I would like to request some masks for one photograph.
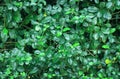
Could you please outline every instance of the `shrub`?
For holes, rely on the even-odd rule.
[[[120,33],[120,21],[119,23],[120,17],[120,0],[0,0],[0,45],[0,79],[89,79],[87,78],[96,79],[119,79],[120,77]]]

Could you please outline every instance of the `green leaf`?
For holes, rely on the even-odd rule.
[[[26,60],[28,62],[32,60],[31,54],[27,53],[23,59],[24,60]]]
[[[6,75],[9,75],[11,72],[9,68],[7,68],[7,70],[5,72]]]
[[[8,31],[5,27],[2,31],[3,34],[7,35],[8,33]]]
[[[88,6],[88,11],[93,13],[98,11],[98,8],[94,6],[90,6],[89,8]]]
[[[32,4],[33,3],[37,2],[37,0],[31,0]]]
[[[109,59],[105,59],[105,63],[107,64],[111,64],[113,62]]]
[[[17,11],[13,13],[13,17],[14,21],[18,23],[19,22],[22,20],[21,15],[19,11]]]
[[[73,60],[71,58],[69,60],[68,58],[68,62],[71,66],[73,62]]]
[[[99,8],[104,8],[106,3],[104,2],[100,2],[99,6],[101,7]]]
[[[114,33],[116,30],[116,28],[111,28],[110,31],[110,33]]]
[[[17,71],[20,72],[24,72],[24,68],[20,66],[18,68],[17,66]]]
[[[88,27],[89,25],[86,21],[85,23],[84,21],[83,26]]]
[[[24,73],[26,72],[22,72],[20,73],[22,77],[24,77],[28,74]]]
[[[69,8],[70,9],[66,11],[68,12],[65,12],[66,16],[68,14],[74,13],[74,9],[72,8],[73,9]]]
[[[40,24],[37,22],[36,21],[33,21],[32,17],[33,18],[33,15],[31,14],[28,15],[24,18],[24,21],[23,24],[28,24],[31,21],[31,22],[34,25],[34,24]],[[32,20],[32,21],[31,20]]]
[[[101,78],[103,78],[103,75],[100,73],[97,75]]]
[[[97,23],[97,18],[95,18],[97,17],[93,18],[92,22],[95,26]]]
[[[56,37],[58,37],[62,35],[62,32],[58,31],[56,35],[58,36]]]
[[[93,36],[95,40],[98,40],[99,36],[98,33],[94,33]]]
[[[79,17],[78,16],[74,16],[72,19],[72,21],[78,21],[79,19]]]
[[[40,31],[41,30],[40,26],[37,25],[35,28],[36,31]]]
[[[110,28],[101,28],[101,31],[105,34],[110,34]]]
[[[115,38],[113,36],[109,36],[108,38],[110,43],[114,43],[115,42]]]
[[[15,30],[10,30],[9,33],[10,38],[15,39],[17,37],[16,32]]]
[[[8,30],[5,28],[4,28],[1,33],[1,37],[3,42],[6,42],[8,38]]]
[[[67,27],[63,29],[63,32],[69,31],[71,29]]]
[[[102,17],[102,13],[100,12],[98,12],[97,15],[98,18]]]
[[[89,62],[89,65],[93,65],[95,63],[93,62]]]
[[[23,3],[22,5],[22,2],[16,2],[15,0],[14,5],[18,7],[22,7]]]
[[[84,74],[82,71],[79,71],[78,75],[79,73],[79,77],[80,76]]]
[[[107,49],[111,48],[110,47],[109,45],[103,45],[102,48]]]
[[[36,1],[38,0],[31,0],[31,5],[36,5]]]
[[[40,53],[39,56],[45,56],[45,53]]]
[[[48,74],[47,77],[50,79],[52,78],[52,74]]]
[[[99,0],[94,0],[97,5],[99,2]]]
[[[32,60],[32,56],[31,58],[30,56],[25,59],[28,61]]]
[[[32,74],[36,73],[39,69],[36,67],[35,67],[28,73]]]
[[[36,54],[40,54],[41,52],[39,50],[35,50],[34,54],[35,53]]]
[[[64,36],[66,40],[70,40],[70,35],[65,33]]]
[[[110,0],[109,2],[107,2],[106,6],[109,10],[112,6],[113,4]]]
[[[98,26],[94,26],[94,30],[95,32],[99,32],[100,31],[100,27]]]
[[[79,20],[81,24],[85,19],[87,17],[84,15],[80,15]]]
[[[105,12],[103,16],[105,18],[109,20],[113,17],[112,16],[110,12]]]
[[[73,47],[75,47],[79,46],[79,43],[77,42],[73,44]]]
[[[10,79],[14,79],[14,76],[10,76]]]

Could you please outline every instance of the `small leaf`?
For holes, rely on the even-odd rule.
[[[70,9],[68,10],[66,10],[68,11],[64,13],[67,14],[65,15],[70,14],[74,12],[74,9]]]
[[[9,75],[11,72],[9,68],[8,67],[5,73],[7,75]]]
[[[40,54],[41,52],[39,50],[35,50],[34,54],[35,53],[36,54]]]
[[[39,68],[35,67],[28,73],[33,74],[35,73],[39,70],[37,69]]]
[[[93,13],[98,11],[98,8],[93,6],[89,7],[88,6],[88,11],[90,12],[94,12]]]
[[[38,55],[42,56],[45,56],[45,53],[41,53]]]
[[[73,62],[72,59],[68,59],[68,62],[71,66]]]
[[[101,78],[103,78],[103,75],[100,73],[97,75]]]
[[[88,27],[90,25],[86,22],[84,22],[83,25],[84,27]]]
[[[96,34],[93,34],[94,39],[97,40],[98,40],[99,36],[98,33],[94,33]]]
[[[81,71],[80,70],[78,74],[80,75],[79,76],[83,75],[83,72]]]
[[[1,33],[1,37],[3,42],[6,42],[8,38],[8,30],[5,28],[4,28]]]
[[[107,49],[111,48],[108,46],[110,45],[103,45],[102,48]]]
[[[40,26],[36,26],[35,29],[36,31],[40,31],[41,30]]]
[[[63,29],[63,32],[65,32],[71,29],[67,27]]]
[[[22,75],[20,76],[26,76],[26,73],[24,72],[19,73]]]
[[[74,47],[80,46],[79,45],[78,41],[77,43],[74,43],[73,46]]]
[[[113,4],[112,3],[110,0],[109,2],[107,2],[106,6],[109,10],[111,8]]]
[[[14,21],[18,23],[19,22],[22,20],[21,15],[19,11],[15,11],[17,12],[14,12],[13,17]]]
[[[100,12],[98,12],[97,15],[98,18],[102,17],[102,13]]]
[[[99,0],[94,0],[97,5],[99,2]]]
[[[31,56],[27,56],[26,59],[28,61],[32,60],[32,57]]]
[[[107,64],[111,64],[113,62],[109,59],[106,59],[105,62]]]
[[[104,42],[104,44],[107,40],[107,38],[103,33],[99,33],[100,37],[102,38],[102,42]]]
[[[23,3],[22,5],[22,2],[16,2],[16,0],[13,4],[18,7],[22,7]]]
[[[79,17],[78,16],[74,16],[72,19],[72,21],[80,20],[79,19]]]
[[[49,79],[53,78],[52,77],[52,74],[49,74],[47,75]]]
[[[64,34],[64,36],[66,40],[70,40],[70,35],[68,34]]]
[[[112,16],[110,12],[105,12],[105,15],[104,13],[103,17],[109,20],[113,17]]]
[[[79,20],[80,24],[81,23],[85,20],[86,16],[84,15],[80,15]]]
[[[93,62],[89,62],[89,65],[93,65],[94,63]]]
[[[10,38],[15,39],[17,37],[16,32],[15,30],[10,30],[9,33]]]
[[[97,23],[97,18],[95,17],[92,22],[95,26]]]
[[[5,28],[2,30],[3,34],[7,34],[6,35],[8,34],[8,30]]]
[[[101,28],[101,31],[105,34],[110,34],[110,29],[108,28]]]
[[[114,33],[116,30],[116,28],[112,28],[111,30],[110,28],[110,33]]]
[[[58,31],[60,32],[57,32],[57,35],[58,37],[62,35],[62,32]]]

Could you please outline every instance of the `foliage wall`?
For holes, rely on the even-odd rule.
[[[0,79],[119,79],[120,77],[120,0],[0,0]]]

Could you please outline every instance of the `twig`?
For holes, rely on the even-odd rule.
[[[95,56],[95,55],[90,52],[92,51],[86,50],[88,51],[90,55]]]
[[[117,12],[112,14],[113,15],[120,13],[120,11]]]

